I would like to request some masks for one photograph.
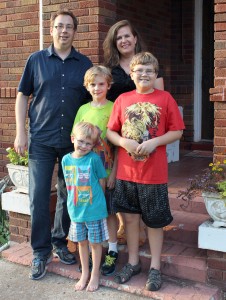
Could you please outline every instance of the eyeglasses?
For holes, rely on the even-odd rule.
[[[78,146],[85,146],[87,148],[92,148],[94,145],[90,143],[86,142],[85,141],[76,139]]]
[[[53,27],[59,31],[62,31],[65,27],[66,31],[73,31],[74,30],[74,26],[69,24],[67,25],[61,24],[57,24],[59,25],[56,25]]]
[[[156,73],[155,70],[149,69],[145,70],[141,69],[139,69],[131,71],[135,73],[138,75],[142,75],[144,73],[147,75],[154,75]]]

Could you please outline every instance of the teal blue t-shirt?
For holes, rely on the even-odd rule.
[[[94,221],[102,219],[108,216],[106,204],[106,201],[103,190],[99,182],[99,179],[106,178],[107,175],[102,162],[99,156],[95,153],[91,151],[91,152],[84,156],[79,158],[73,158],[71,153],[64,156],[62,160],[62,167],[66,184],[68,194],[67,199],[67,205],[69,214],[71,221],[76,222],[83,222]]]

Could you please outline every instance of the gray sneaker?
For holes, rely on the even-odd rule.
[[[58,248],[54,249],[54,255],[58,257],[62,263],[69,265],[75,264],[77,262],[75,256],[69,251],[67,247],[63,247],[65,248]]]
[[[38,280],[45,276],[47,269],[46,265],[51,262],[53,257],[52,252],[48,255],[43,257],[35,257],[32,261],[31,267],[31,271],[29,275],[29,278],[33,280]]]

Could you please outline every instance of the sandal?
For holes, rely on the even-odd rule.
[[[130,280],[132,276],[139,274],[141,271],[141,266],[140,261],[138,264],[133,266],[129,263],[126,264],[119,272],[115,274],[114,279],[115,282],[121,284],[125,283]]]
[[[152,268],[149,270],[148,279],[146,283],[146,289],[149,291],[158,291],[160,288],[162,284],[161,275],[160,271],[153,268]]]

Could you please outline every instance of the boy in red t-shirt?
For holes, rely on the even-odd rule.
[[[180,139],[185,127],[176,102],[168,92],[158,90],[153,88],[158,71],[158,61],[150,52],[142,52],[134,56],[130,64],[131,76],[136,86],[136,90],[120,95],[114,104],[113,110],[108,125],[107,137],[114,145],[119,146],[118,155],[118,165],[116,178],[117,178],[114,197],[116,211],[124,214],[126,225],[126,230],[128,250],[128,262],[119,272],[115,274],[115,281],[118,283],[125,283],[134,275],[140,273],[141,267],[139,260],[139,224],[140,214],[147,227],[151,253],[152,256],[148,278],[146,285],[146,289],[152,291],[156,291],[160,289],[162,283],[160,269],[162,245],[163,243],[163,227],[169,224],[173,219],[171,214],[169,205],[167,184],[168,178],[168,167],[166,151],[166,145]]]

